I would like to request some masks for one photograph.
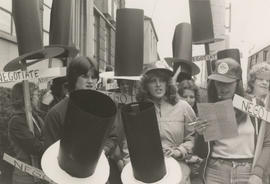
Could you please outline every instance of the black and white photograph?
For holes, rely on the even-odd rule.
[[[270,184],[270,20],[270,0],[264,0],[21,0],[0,0],[0,184]]]

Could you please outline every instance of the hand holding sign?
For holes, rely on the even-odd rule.
[[[202,120],[199,118],[197,118],[195,122],[192,122],[187,125],[192,126],[194,126],[195,131],[201,135],[203,134],[206,129],[209,125],[208,121],[206,120]]]
[[[203,133],[205,140],[206,141],[219,140],[221,139],[234,137],[238,135],[236,119],[234,115],[234,111],[233,107],[232,102],[231,100],[224,100],[226,101],[222,101],[215,103],[197,103],[198,106],[199,118],[207,120],[208,124],[207,127]]]

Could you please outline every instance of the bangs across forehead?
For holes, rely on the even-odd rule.
[[[79,75],[83,75],[87,74],[89,71],[94,74],[92,75],[93,77],[98,78],[98,72],[95,67],[93,63],[86,58],[84,58],[80,60],[79,61],[76,65],[75,68],[77,69],[74,69],[78,72],[75,72]]]

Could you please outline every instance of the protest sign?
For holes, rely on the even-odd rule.
[[[53,67],[55,68],[39,69],[34,69],[26,71],[18,71],[4,72],[0,72],[0,83],[18,82],[24,80],[29,80],[38,79],[40,83],[41,82],[46,82],[51,79],[56,77],[65,76],[66,74],[66,67]]]
[[[37,168],[33,167],[32,166],[21,161],[16,159],[5,153],[4,152],[3,159],[4,160],[18,169],[26,173],[30,174],[30,175],[40,179],[45,180],[52,184],[57,184],[54,182],[45,175],[43,171]]]
[[[39,69],[35,69],[35,70],[24,71],[20,71],[4,72],[0,72],[0,83],[5,83],[19,81],[32,79],[39,78],[39,73],[40,73]]]
[[[126,104],[127,104],[131,103],[136,102],[136,98],[134,94],[133,96],[131,95],[121,93],[113,92],[103,91],[99,91],[109,96],[110,98],[111,96],[111,99],[117,103]]]
[[[209,141],[218,140],[226,138],[230,138],[234,137],[238,135],[237,124],[233,107],[232,100],[224,100],[226,101],[222,101],[215,103],[197,103],[198,107],[199,117],[204,120],[208,121],[209,125],[206,129],[203,135],[204,135],[205,141]]]
[[[216,60],[217,59],[217,55],[215,54],[213,55],[207,55],[193,56],[192,58],[192,62],[200,61],[207,60]]]
[[[111,90],[119,88],[118,87],[118,85],[116,81],[115,80],[111,83],[106,83],[105,85],[105,89],[107,90]]]
[[[233,106],[238,109],[256,118],[261,119],[267,122],[268,123],[270,123],[270,115],[269,111],[267,111],[265,107],[258,105],[249,100],[238,95],[234,95],[233,102]]]

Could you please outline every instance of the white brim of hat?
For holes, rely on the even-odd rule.
[[[150,183],[147,184],[179,184],[182,178],[182,173],[180,165],[174,158],[170,157],[171,158],[165,158],[165,164],[167,172],[165,176],[160,180],[156,182]],[[134,177],[133,172],[132,166],[130,162],[123,168],[121,175],[121,179],[123,183],[124,184],[146,184],[145,182],[139,181]]]
[[[108,72],[103,72],[99,74],[100,79],[101,78],[112,79],[118,79],[133,80],[137,80],[137,81],[141,79],[141,76],[115,76],[115,73],[112,71]]]
[[[109,170],[110,170],[108,161],[103,151],[98,162],[94,173],[90,176],[86,178],[80,178],[74,177],[69,174],[66,172],[59,166],[57,157],[59,151],[60,141],[57,141],[57,142],[50,146],[45,152],[42,157],[41,162],[42,169],[44,172],[50,179],[59,184],[105,184],[107,181],[109,177]]]
[[[238,79],[231,78],[224,75],[218,74],[211,74],[208,78],[208,79],[217,81],[225,83],[231,83],[236,81]]]

